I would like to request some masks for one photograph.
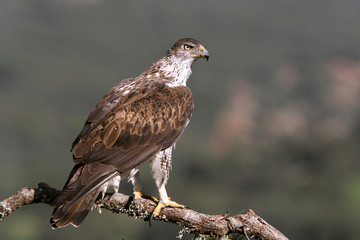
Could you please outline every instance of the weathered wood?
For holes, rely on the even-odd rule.
[[[218,237],[233,234],[245,234],[248,238],[255,237],[262,239],[276,240],[284,240],[288,238],[260,217],[256,215],[254,211],[249,210],[245,213],[229,216],[220,214],[218,215],[210,215],[197,212],[191,209],[184,209],[167,207],[161,210],[160,215],[152,219],[178,224],[184,227],[183,232],[191,233],[197,235],[214,236]],[[156,206],[156,203],[149,199],[139,198],[135,200],[130,196],[119,193],[113,194],[106,194],[104,198],[96,201],[95,207],[101,209],[106,209],[116,213],[125,213],[133,217],[148,220],[152,217],[152,213]],[[25,187],[20,189],[16,194],[0,202],[0,219],[3,219],[17,209],[25,205],[36,203],[44,203],[52,205],[56,196],[61,192],[44,183],[39,183],[38,188],[33,189]]]

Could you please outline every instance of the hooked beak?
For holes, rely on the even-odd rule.
[[[199,56],[206,59],[208,62],[209,58],[209,54],[207,50],[208,49],[205,49],[202,45],[201,48],[201,52]]]
[[[209,58],[209,54],[207,50],[205,49],[202,55],[201,55],[204,59],[205,57],[208,62]]]
[[[205,58],[206,58],[206,61],[209,61],[209,55],[210,57],[208,50],[202,46],[201,45],[201,50],[200,57]]]

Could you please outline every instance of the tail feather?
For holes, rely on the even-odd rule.
[[[77,227],[82,222],[89,212],[101,190],[101,186],[112,178],[119,174],[112,168],[103,165],[99,167],[96,163],[89,164],[76,164],[71,172],[67,182],[65,185],[63,190],[55,201],[55,207],[50,222],[53,228],[62,227],[66,226],[70,224]],[[92,171],[95,169],[99,171]]]
[[[89,194],[85,197],[65,209],[64,208],[65,204],[60,206],[60,207],[54,209],[50,222],[53,228],[62,227],[64,227],[70,224],[76,227],[78,227],[85,218],[91,209],[92,206],[96,199],[99,194],[99,190],[97,191],[93,191],[93,193]]]

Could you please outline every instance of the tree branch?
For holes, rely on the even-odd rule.
[[[280,232],[260,217],[255,214],[251,209],[244,213],[231,216],[223,215],[211,215],[200,213],[190,209],[171,208],[167,207],[162,210],[160,215],[154,219],[178,224],[185,228],[179,233],[188,232],[196,235],[215,236],[217,237],[234,234],[243,234],[248,237],[257,237],[261,239],[275,240],[284,240],[289,239]],[[45,203],[53,206],[54,199],[61,192],[44,183],[39,183],[37,188],[33,189],[25,187],[20,189],[16,194],[0,202],[0,219],[2,220],[7,216],[17,209],[28,204],[39,203]],[[130,196],[119,193],[108,194],[102,199],[97,199],[95,207],[101,209],[103,208],[116,213],[125,213],[136,218],[149,219],[156,205],[152,200],[141,198],[135,200]]]

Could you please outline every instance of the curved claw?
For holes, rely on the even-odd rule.
[[[159,202],[157,198],[153,196],[149,195],[146,194],[140,191],[135,191],[133,192],[134,198],[134,199],[138,199],[140,197],[142,198],[151,200],[155,202]]]
[[[160,215],[160,211],[164,208],[168,207],[179,208],[183,208],[181,209],[187,208],[189,208],[184,205],[180,204],[179,204],[174,201],[171,201],[169,197],[169,199],[166,203],[160,202],[158,204],[154,210],[151,216],[151,218],[156,217],[158,217]]]

